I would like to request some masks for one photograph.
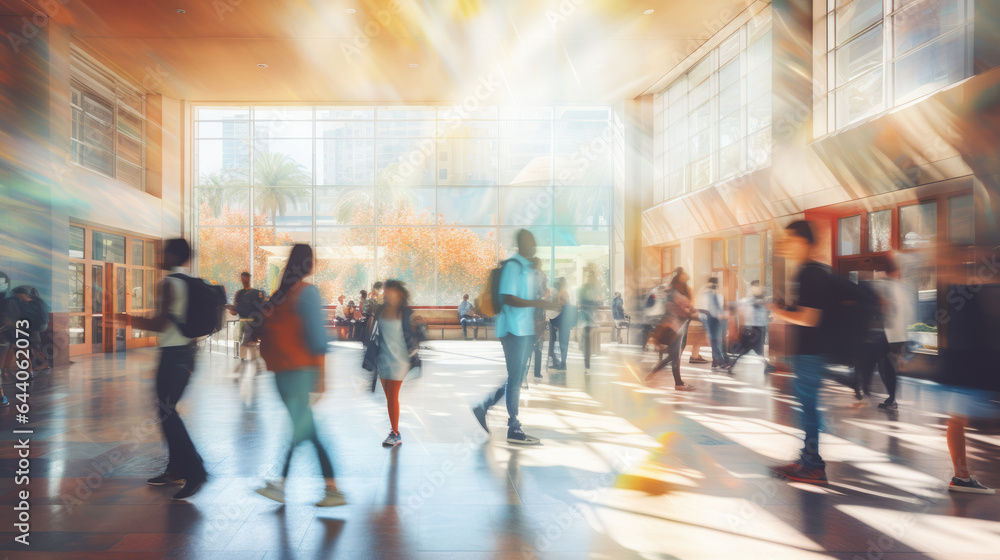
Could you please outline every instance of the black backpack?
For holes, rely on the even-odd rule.
[[[254,312],[260,310],[265,298],[264,292],[257,289],[249,289],[241,296],[238,292],[235,303],[234,302],[238,316],[242,318],[252,318]]]
[[[192,277],[182,274],[173,274],[168,276],[180,279],[186,283],[188,296],[186,315],[186,322],[177,324],[180,331],[186,338],[197,338],[210,335],[222,329],[223,321],[223,311],[227,300],[224,286],[212,285],[199,278]]]
[[[828,277],[827,287],[831,302],[828,309],[824,309],[820,326],[821,332],[827,342],[829,362],[854,367],[856,363],[862,347],[868,336],[870,329],[877,325],[881,316],[880,298],[867,283],[856,284],[849,279],[831,272]]]

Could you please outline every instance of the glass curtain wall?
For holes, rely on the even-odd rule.
[[[611,158],[611,109],[608,105],[572,107],[481,107],[471,111],[448,106],[399,106],[200,106],[195,109],[192,213],[195,229],[197,274],[236,291],[241,271],[251,271],[255,287],[273,290],[292,243],[312,242],[318,254],[314,280],[328,302],[343,294],[350,300],[377,280],[397,278],[406,282],[416,305],[456,305],[465,292],[475,298],[489,269],[513,252],[515,231],[523,227],[535,232],[539,254],[549,278],[563,277],[579,287],[588,265],[596,266],[606,293],[610,284]]]
[[[655,176],[654,199],[658,203],[770,164],[772,71],[771,66],[771,8],[767,7],[694,65],[663,92],[654,96],[655,117],[654,128]]]

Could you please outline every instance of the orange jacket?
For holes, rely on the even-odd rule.
[[[275,306],[271,315],[265,321],[261,343],[261,354],[271,371],[279,372],[300,369],[323,367],[325,356],[313,354],[307,347],[302,319],[296,311],[299,294],[308,284],[300,281],[286,294],[285,301]]]

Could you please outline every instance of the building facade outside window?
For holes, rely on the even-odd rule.
[[[72,120],[70,158],[74,164],[126,183],[140,190],[145,190],[146,148],[145,137],[146,131],[145,98],[139,89],[116,75],[92,58],[77,49],[73,49],[71,57],[71,102]]]
[[[317,251],[316,282],[327,301],[368,289],[376,279],[398,278],[406,281],[417,305],[455,305],[464,293],[477,294],[489,269],[512,252],[517,229],[533,230],[548,278],[566,277],[573,286],[582,285],[586,264],[597,265],[608,297],[610,293],[612,194],[612,115],[610,105],[567,107],[483,107],[461,114],[451,106],[394,106],[196,106],[194,113],[193,209],[198,274],[235,290],[240,270],[251,271],[255,286],[272,290],[292,243],[312,243]]]
[[[767,7],[726,39],[661,93],[654,96],[654,154],[655,158],[654,203],[662,202],[751,170],[769,165],[771,148],[771,104],[772,82],[771,55],[771,8]]]
[[[828,104],[830,129],[835,130],[937,91],[972,75],[972,56],[974,0],[827,0]]]

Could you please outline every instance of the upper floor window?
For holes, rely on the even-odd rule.
[[[771,94],[772,90],[771,45],[771,8],[767,7],[730,35],[654,99],[658,112],[655,118],[656,181],[655,203],[693,191],[744,172],[769,164],[771,143]]]
[[[72,110],[71,159],[73,163],[126,183],[144,191],[146,161],[145,131],[146,125],[144,97],[140,91],[112,73],[86,54],[74,48],[72,55],[71,106]]]
[[[829,117],[832,129],[837,129],[939,90],[970,76],[972,72],[972,29],[974,0],[828,0],[827,26]]]

